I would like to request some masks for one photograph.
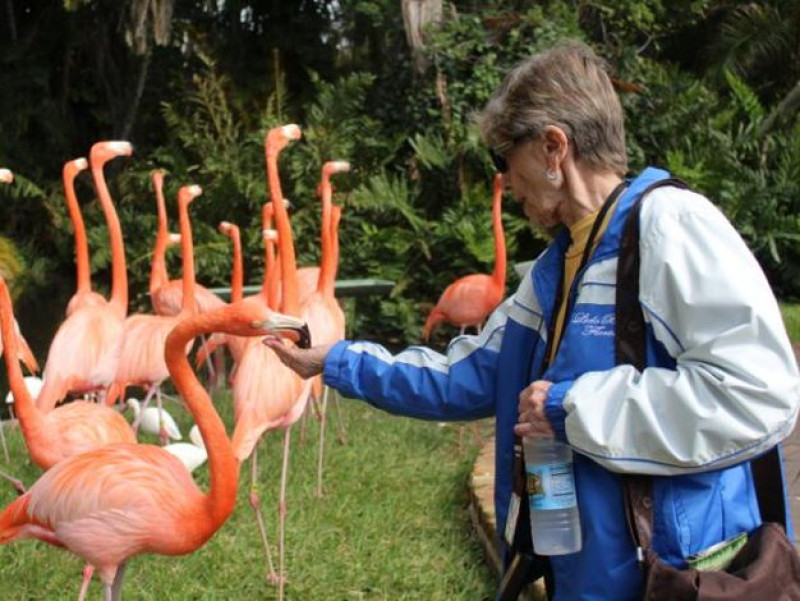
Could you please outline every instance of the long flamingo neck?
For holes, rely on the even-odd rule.
[[[243,298],[243,262],[240,233],[238,228],[231,230],[231,237],[233,248],[233,261],[231,281],[231,298],[232,302],[240,302]]]
[[[283,201],[277,164],[277,152],[267,152],[267,165],[269,190],[275,216],[276,226],[278,233],[279,260],[281,269],[282,291],[283,299],[281,309],[284,314],[295,316],[299,316],[299,296],[297,284],[296,262],[291,227],[287,211]]]
[[[495,263],[492,278],[496,285],[505,289],[507,263],[505,239],[501,216],[502,184],[502,175],[496,175],[494,184],[492,214],[492,224],[494,240],[495,256]]]
[[[321,257],[320,270],[317,288],[318,293],[330,296],[334,295],[334,288],[335,266],[333,262],[334,258],[334,252],[331,231],[332,214],[331,201],[332,191],[330,181],[327,177],[324,177],[321,183],[320,190],[322,205],[321,228]]]
[[[196,312],[195,285],[195,268],[194,264],[192,232],[188,209],[190,199],[179,198],[179,224],[181,236],[182,266],[182,287],[183,291],[182,312],[190,314]]]
[[[76,264],[77,292],[87,292],[91,290],[88,244],[85,227],[74,186],[74,180],[78,172],[68,164],[63,169],[63,180],[68,210],[74,231]]]
[[[151,266],[150,286],[149,287],[151,294],[155,293],[158,289],[168,283],[169,279],[166,267],[166,251],[169,237],[166,206],[163,191],[163,187],[162,178],[157,174],[153,174],[153,184],[155,189],[157,208],[157,230],[153,256]]]
[[[123,315],[127,315],[128,305],[128,288],[124,244],[120,223],[107,186],[103,171],[103,163],[92,163],[91,169],[99,200],[103,209],[106,219],[111,247],[112,271],[112,286],[110,302],[116,305],[121,311]]]
[[[264,271],[261,289],[261,296],[264,301],[270,308],[274,308],[270,301],[270,292],[273,288],[271,278],[275,277],[275,249],[274,242],[266,237],[266,232],[272,229],[272,222],[274,211],[270,202],[266,202],[262,208],[262,240],[264,247]]]
[[[339,225],[341,217],[341,207],[337,206],[332,206],[331,232],[332,246],[332,254],[333,274],[332,278],[334,283],[334,290],[335,288],[335,283],[338,271],[340,255],[339,250]]]
[[[185,354],[186,345],[198,335],[226,330],[227,322],[235,316],[231,309],[236,306],[227,306],[210,313],[198,314],[180,322],[167,337],[165,348],[165,358],[171,377],[199,428],[208,453],[210,476],[210,487],[206,499],[206,509],[215,530],[228,518],[234,508],[238,484],[239,466],[235,458],[222,421],[216,412],[206,391],[193,372]]]
[[[24,432],[42,419],[42,413],[35,405],[25,384],[23,375],[18,361],[19,349],[14,321],[13,308],[9,292],[5,281],[0,278],[0,329],[4,350],[4,357],[7,369],[10,389],[13,393],[15,402],[15,410]]]

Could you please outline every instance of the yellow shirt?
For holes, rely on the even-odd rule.
[[[554,333],[554,338],[548,361],[552,363],[558,348],[563,327],[571,286],[579,268],[586,245],[594,223],[600,212],[600,209],[584,217],[570,227],[571,243],[565,254],[562,299],[556,318]],[[608,211],[595,237],[590,254],[594,252],[599,241],[608,225],[611,216],[616,207],[616,199]]]

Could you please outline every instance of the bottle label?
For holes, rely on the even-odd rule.
[[[575,490],[572,463],[565,462],[542,465],[526,465],[527,479],[527,491],[531,509],[536,510],[569,509],[577,505]]]

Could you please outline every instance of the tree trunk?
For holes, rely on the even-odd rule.
[[[135,123],[139,107],[147,81],[152,53],[152,49],[148,50],[141,60],[138,72],[135,93],[127,111],[126,116],[121,129],[121,139],[127,140]]]
[[[406,38],[411,52],[415,73],[422,76],[427,69],[430,63],[424,53],[425,39],[424,29],[432,23],[440,23],[442,16],[442,0],[402,0],[402,11]]]
[[[758,131],[759,137],[762,137],[771,131],[782,117],[789,116],[797,110],[800,106],[800,80],[795,85],[762,123]]]

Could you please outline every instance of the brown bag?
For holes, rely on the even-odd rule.
[[[651,479],[647,477],[624,477],[625,497],[631,531],[641,555],[641,564],[645,576],[644,601],[731,601],[735,600],[782,601],[800,601],[800,560],[781,525],[770,521],[756,529],[726,567],[721,570],[678,569],[662,561],[650,546],[652,527],[652,498],[650,492]]]
[[[653,520],[652,478],[646,476],[623,476],[624,495],[629,528],[636,545],[645,580],[644,601],[743,601],[752,599],[758,601],[800,601],[800,560],[785,531],[786,509],[780,458],[776,447],[751,462],[763,524],[750,534],[746,542],[722,570],[678,569],[662,561],[651,547]],[[664,180],[649,187],[632,207],[624,228],[618,260],[615,339],[617,364],[631,364],[641,371],[646,367],[645,352],[644,320],[638,298],[639,284],[639,243],[638,220],[641,201],[652,188],[664,185],[687,187],[677,180]]]

